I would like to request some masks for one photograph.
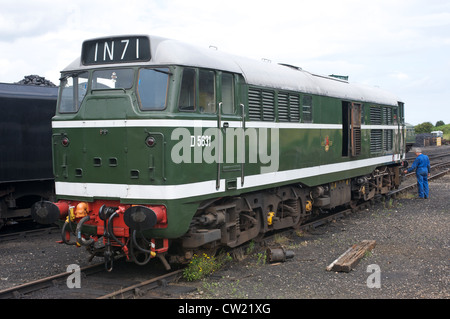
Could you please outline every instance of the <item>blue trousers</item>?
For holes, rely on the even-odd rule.
[[[418,188],[418,194],[420,198],[428,198],[429,194],[428,177],[428,173],[427,169],[417,169],[416,173]]]

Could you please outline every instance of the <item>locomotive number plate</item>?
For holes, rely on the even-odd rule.
[[[150,50],[150,41],[148,37],[144,36],[132,36],[128,37],[104,38],[85,41],[82,46],[82,52],[81,56],[83,65],[107,64],[122,63],[144,61],[149,61],[151,57]]]

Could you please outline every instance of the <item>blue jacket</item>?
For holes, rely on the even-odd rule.
[[[427,171],[425,172],[430,173],[430,164],[428,156],[427,156],[423,154],[419,154],[421,155],[417,156],[414,162],[410,168],[408,168],[408,172],[411,172],[417,169],[418,173],[420,171],[422,172]]]

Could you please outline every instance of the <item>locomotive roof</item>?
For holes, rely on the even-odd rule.
[[[225,53],[217,50],[198,47],[180,41],[153,36],[149,36],[150,42],[151,60],[147,62],[130,63],[127,65],[179,65],[214,69],[242,74],[248,84],[265,87],[288,90],[333,97],[355,101],[370,102],[380,104],[397,106],[400,100],[397,96],[380,88],[351,83],[340,79],[314,74],[301,69],[285,65],[260,61]],[[89,69],[93,67],[81,65],[81,58],[78,58],[62,72]],[[124,66],[124,64],[108,64],[99,67]]]

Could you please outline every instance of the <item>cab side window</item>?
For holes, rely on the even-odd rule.
[[[201,113],[216,113],[216,106],[215,99],[216,101],[215,92],[215,73],[212,71],[200,70],[199,75],[199,108]]]
[[[234,99],[234,79],[232,74],[227,73],[223,73],[222,76],[221,80],[222,80],[221,86],[222,102],[222,113],[225,114],[234,114],[235,110]]]
[[[88,72],[84,72],[77,75],[72,75],[61,78],[60,91],[60,95],[59,104],[58,108],[60,113],[76,113],[79,109],[84,98],[87,92],[88,78]]]
[[[184,111],[195,111],[196,98],[195,97],[196,92],[195,89],[195,69],[190,68],[186,68],[183,72],[182,78],[181,89],[179,99],[179,110]]]
[[[180,92],[178,105],[180,111],[196,111],[200,113],[217,114],[217,108],[220,101],[222,104],[221,114],[235,114],[235,79],[234,74],[203,69],[185,68],[182,75]]]
[[[169,74],[169,69],[141,69],[139,73],[138,88],[138,93],[140,104],[142,110],[161,110],[165,109],[166,105],[167,93]]]

